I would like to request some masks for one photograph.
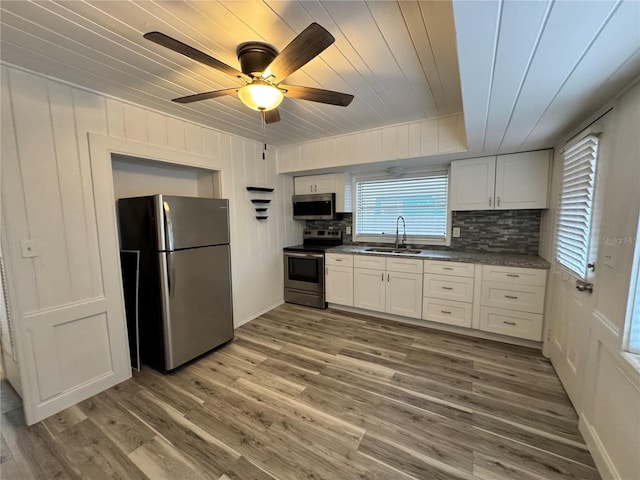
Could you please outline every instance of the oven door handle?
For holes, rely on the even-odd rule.
[[[288,257],[309,258],[324,258],[324,254],[320,254],[302,253],[295,253],[285,252],[285,255]]]

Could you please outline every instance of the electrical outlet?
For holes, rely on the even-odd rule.
[[[452,231],[452,235],[455,239],[456,238],[460,237],[460,227],[453,227]]]
[[[346,234],[349,235],[351,234],[351,228],[352,227],[348,226],[346,228]]]

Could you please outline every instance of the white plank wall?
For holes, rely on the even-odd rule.
[[[24,390],[28,421],[36,421],[82,398],[67,393],[83,385],[93,384],[117,365],[125,366],[123,375],[129,376],[126,337],[113,337],[108,322],[123,324],[121,299],[115,299],[116,309],[99,313],[101,305],[113,305],[113,298],[107,298],[106,269],[118,269],[110,259],[101,258],[101,243],[114,240],[98,237],[97,205],[94,209],[95,182],[92,173],[88,133],[114,138],[197,156],[199,166],[220,171],[222,196],[230,199],[234,310],[236,326],[244,323],[282,302],[282,247],[300,241],[302,225],[292,220],[290,202],[293,186],[291,177],[276,174],[275,150],[268,149],[266,161],[262,159],[262,144],[236,137],[13,68],[2,66],[2,245],[14,299],[10,297],[18,341],[17,349],[21,378],[29,381]],[[245,186],[274,186],[268,221],[259,222]],[[22,258],[20,242],[28,239],[37,242],[38,255],[33,258]],[[74,348],[75,344],[92,341],[91,335],[101,335],[100,349]],[[92,368],[73,367],[83,364]]]
[[[554,259],[554,240],[553,235],[556,212],[555,204],[547,211],[542,220],[541,255],[552,263],[547,294],[545,315],[551,338],[544,347],[549,350],[551,341],[560,343],[568,358],[580,359],[578,388],[579,398],[571,398],[579,401],[580,429],[603,477],[614,479],[640,479],[640,462],[637,455],[640,450],[640,372],[624,359],[622,352],[627,300],[629,290],[640,204],[638,184],[640,177],[640,82],[633,87],[611,104],[614,110],[607,115],[613,115],[602,136],[601,156],[606,149],[607,160],[604,183],[598,183],[596,193],[602,197],[602,210],[600,233],[600,254],[608,253],[616,259],[610,264],[598,263],[598,275],[594,287],[595,307],[590,317],[573,319],[565,313],[572,294],[562,289],[564,272]],[[562,162],[561,155],[557,154],[554,164],[552,198],[557,198],[560,187]],[[607,245],[607,238],[619,240],[612,245]],[[564,145],[559,143],[555,150],[559,152]],[[594,121],[595,114],[583,127]]]
[[[313,169],[345,166],[409,158],[424,157],[449,153],[463,152],[467,151],[464,127],[464,118],[461,113],[447,116],[400,124],[297,144],[278,147],[278,173],[300,172]]]

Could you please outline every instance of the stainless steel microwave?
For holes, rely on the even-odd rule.
[[[312,220],[333,219],[335,215],[335,193],[322,193],[324,194],[292,195],[293,209],[293,218],[297,220]]]

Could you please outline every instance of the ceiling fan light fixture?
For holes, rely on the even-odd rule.
[[[268,111],[274,109],[282,102],[283,94],[277,87],[262,81],[256,80],[244,86],[238,90],[238,96],[243,103],[248,107],[254,110],[261,111]]]

